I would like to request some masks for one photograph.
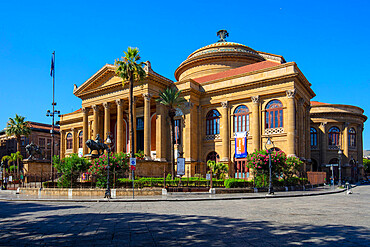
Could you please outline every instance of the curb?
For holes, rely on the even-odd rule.
[[[314,193],[305,193],[285,195],[271,195],[251,196],[229,197],[224,197],[214,198],[210,193],[209,198],[164,198],[152,199],[110,199],[112,200],[104,199],[53,199],[49,198],[41,199],[43,198],[37,199],[17,199],[19,198],[13,199],[0,199],[0,201],[15,201],[26,202],[31,201],[54,202],[170,202],[193,201],[209,201],[232,200],[240,200],[263,199],[269,199],[282,198],[297,197],[314,196],[334,194],[341,193],[346,191],[346,189],[341,189],[339,190],[322,192]],[[357,186],[353,186],[353,188]]]

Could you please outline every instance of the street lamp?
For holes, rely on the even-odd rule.
[[[341,163],[342,155],[342,151],[340,148],[338,151],[338,157],[339,163],[338,161],[339,176],[338,185],[340,188],[341,184]]]
[[[272,171],[271,156],[271,152],[274,148],[275,147],[273,142],[272,141],[270,137],[268,137],[267,142],[265,144],[265,148],[269,155],[269,182],[268,195],[274,194],[272,183],[272,173],[271,169]],[[270,149],[271,150],[267,149],[267,145],[272,145],[274,146]]]
[[[107,173],[107,188],[105,193],[105,197],[104,198],[112,199],[111,198],[111,193],[109,183],[109,168],[110,170],[109,163],[110,153],[111,151],[110,146],[112,142],[110,138],[110,134],[108,132],[106,142],[107,143],[107,147],[106,149],[108,154],[108,158]]]
[[[53,165],[54,147],[54,129],[55,125],[54,122],[55,118],[55,114],[57,114],[59,118],[60,116],[60,111],[55,110],[54,108],[56,104],[56,102],[54,102],[54,98],[53,97],[53,101],[52,105],[53,109],[52,111],[48,110],[47,111],[46,116],[48,117],[52,117],[52,129],[50,131],[52,139],[51,156],[50,160],[51,164],[51,176],[52,182],[54,182]]]

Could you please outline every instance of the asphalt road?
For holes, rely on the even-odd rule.
[[[0,201],[0,246],[32,246],[36,245],[55,246],[209,246],[361,246],[370,246],[370,184],[353,188],[353,194],[349,195],[343,193],[318,196],[247,200],[199,201],[125,202],[86,202],[82,203],[72,202],[18,202]]]

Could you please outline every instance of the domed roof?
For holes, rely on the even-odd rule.
[[[226,32],[226,36],[219,35],[221,36],[220,41],[203,47],[190,54],[184,62],[182,62],[175,72],[175,76],[176,80],[182,80],[191,78],[195,78],[220,72],[250,64],[260,62],[265,60],[258,52],[247,46],[233,42],[227,42],[224,38],[228,36],[227,30],[220,30]]]
[[[188,60],[195,57],[203,55],[207,55],[221,53],[240,52],[253,54],[259,56],[258,52],[247,46],[238,43],[232,42],[217,42],[203,47],[197,50],[190,54],[186,60],[183,63]]]

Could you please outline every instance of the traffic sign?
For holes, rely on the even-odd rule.
[[[130,158],[130,165],[135,166],[136,166],[136,158]]]
[[[136,170],[136,158],[130,158],[130,164],[131,170]]]

